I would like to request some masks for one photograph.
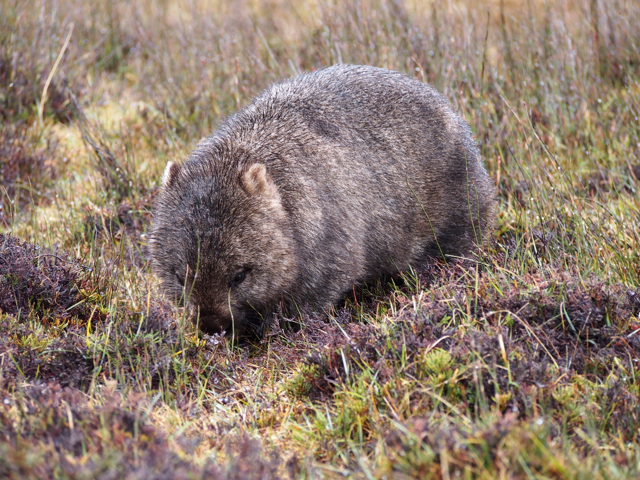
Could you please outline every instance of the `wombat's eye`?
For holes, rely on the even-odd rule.
[[[250,269],[246,268],[245,269],[241,271],[236,274],[231,282],[231,286],[236,286],[240,284],[245,280],[246,276],[246,275],[249,270]]]
[[[185,285],[185,280],[184,276],[181,275],[176,272],[175,275],[177,281],[183,288]]]

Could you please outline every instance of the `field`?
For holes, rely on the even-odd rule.
[[[287,0],[91,2],[87,0],[0,0],[0,478],[195,478],[228,479],[325,478],[399,479],[420,478],[611,479],[640,477],[640,3],[634,0],[487,0],[479,2],[402,0]],[[162,172],[167,161],[184,159],[199,140],[273,81],[340,62],[373,65],[402,71],[439,88],[471,126],[499,195],[493,232],[472,259],[430,265],[394,281],[355,289],[331,315],[277,320],[262,340],[242,343],[200,334],[181,311],[161,296],[146,260],[146,236]]]

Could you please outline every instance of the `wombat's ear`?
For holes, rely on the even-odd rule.
[[[162,186],[165,188],[172,186],[178,176],[181,169],[181,165],[174,162],[169,161],[166,166],[163,174],[162,181]]]
[[[246,192],[251,195],[260,195],[268,197],[278,196],[278,190],[269,177],[267,173],[264,165],[256,163],[251,165],[242,175],[241,179],[242,185]]]

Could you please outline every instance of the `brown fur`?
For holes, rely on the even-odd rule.
[[[161,280],[165,293],[177,299],[184,295],[198,314],[203,331],[241,334],[262,329],[269,315],[280,305],[293,312],[301,308],[327,309],[355,284],[394,274],[434,257],[467,255],[485,233],[495,193],[468,126],[434,88],[396,72],[371,67],[338,65],[271,86],[248,106],[228,119],[215,134],[201,142],[185,163],[167,165],[150,238],[151,266]]]

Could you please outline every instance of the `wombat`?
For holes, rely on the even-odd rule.
[[[245,335],[261,331],[274,311],[281,308],[294,313],[303,309],[327,310],[356,284],[390,276],[438,257],[445,259],[468,254],[486,231],[494,199],[494,190],[468,126],[434,88],[397,72],[366,66],[337,65],[272,85],[249,105],[226,120],[216,133],[202,141],[184,163],[167,164],[150,234],[150,261],[166,295],[188,301],[203,332]]]

